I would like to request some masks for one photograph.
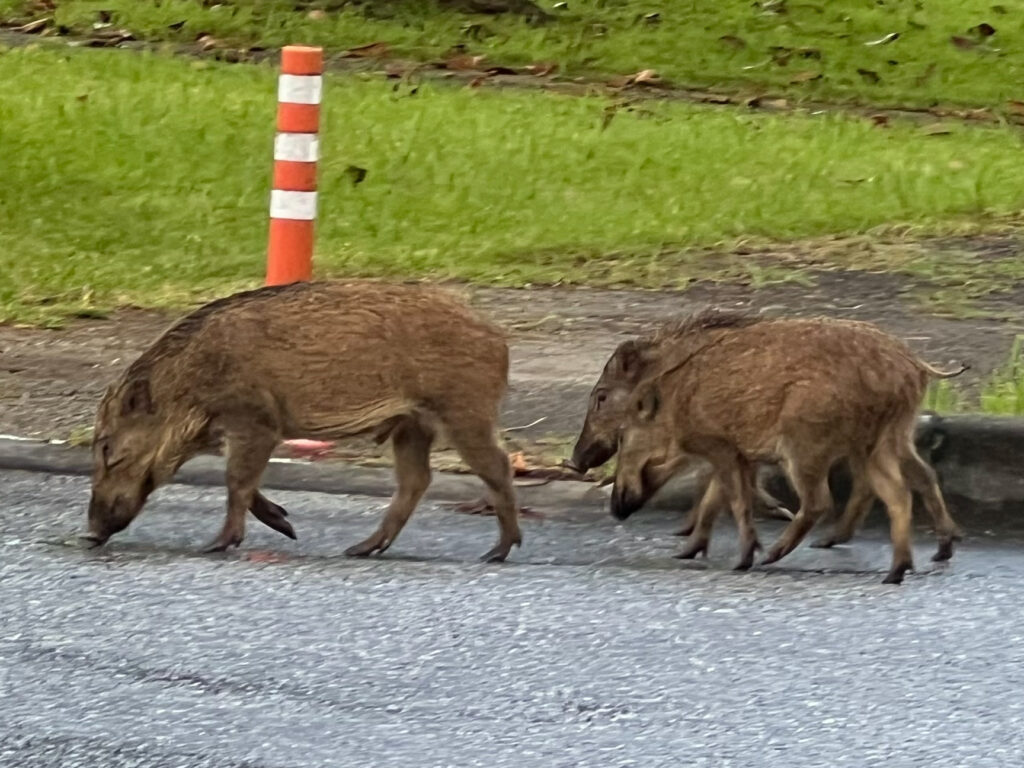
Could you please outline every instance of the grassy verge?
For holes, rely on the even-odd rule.
[[[865,231],[894,222],[908,222],[921,232],[950,230],[975,219],[1016,212],[1024,198],[1024,179],[1019,172],[1020,137],[1012,128],[951,128],[949,134],[929,135],[909,124],[872,125],[869,121],[835,116],[770,116],[666,103],[608,118],[606,100],[533,93],[505,93],[423,87],[413,93],[381,82],[337,77],[327,82],[317,255],[320,275],[430,276],[510,284],[567,282],[679,287],[692,279],[741,274],[762,281],[794,277],[797,271],[760,265],[755,258],[717,259],[700,250],[739,238],[786,239]],[[15,49],[0,54],[0,321],[44,322],[124,304],[168,306],[258,282],[263,271],[276,75],[270,67],[232,66],[112,51]],[[966,264],[956,278],[990,275],[992,263]],[[1024,271],[1013,262],[1002,267],[1001,280]],[[365,180],[355,186],[350,167],[367,169]]]
[[[373,42],[386,42],[394,55],[423,60],[436,59],[458,44],[503,64],[556,61],[565,73],[629,73],[650,67],[679,83],[725,89],[781,92],[795,97],[918,106],[945,104],[1007,109],[1011,100],[1024,100],[1024,31],[1012,3],[1000,4],[985,0],[916,0],[795,2],[784,0],[613,0],[572,0],[566,10],[552,10],[553,2],[538,3],[552,15],[541,24],[517,15],[469,15],[446,10],[427,0],[392,0],[361,3],[338,0],[154,0],[0,0],[0,19],[20,23],[34,19],[53,19],[53,27],[85,35],[123,27],[141,38],[191,43],[203,36],[234,46],[275,46],[296,42],[322,44],[335,51]]]
[[[1002,368],[994,372],[984,384],[976,397],[967,397],[952,380],[940,381],[929,390],[925,407],[940,413],[980,412],[991,415],[1014,416],[1024,416],[1024,336],[1017,336],[1007,361]]]

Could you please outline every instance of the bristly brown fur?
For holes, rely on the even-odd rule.
[[[745,328],[764,321],[768,318],[747,311],[723,310],[711,307],[693,313],[684,317],[667,322],[655,331],[644,337],[645,341],[658,344],[682,337],[695,332],[723,329]]]
[[[294,283],[283,285],[265,286],[214,300],[194,310],[177,321],[161,335],[158,340],[140,355],[127,370],[123,381],[128,382],[148,378],[155,363],[160,359],[171,357],[193,341],[200,330],[210,317],[221,311],[238,305],[273,297],[286,293],[307,291],[317,283]]]

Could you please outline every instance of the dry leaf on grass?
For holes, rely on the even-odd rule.
[[[440,62],[441,68],[454,71],[466,71],[477,70],[486,58],[484,55],[457,55]]]
[[[804,71],[794,75],[790,80],[790,84],[801,84],[811,82],[822,78],[823,76],[820,72],[812,71]]]
[[[486,68],[485,73],[490,76],[501,75],[516,75],[520,73],[516,70],[508,67],[500,66],[493,66]]]
[[[340,54],[342,58],[383,58],[390,54],[390,44],[380,41],[366,44],[349,49]]]
[[[48,27],[47,26],[53,22],[53,17],[46,17],[44,18],[38,19],[18,27],[13,28],[13,31],[24,34],[38,34]]]
[[[864,43],[864,45],[869,47],[889,44],[899,39],[901,33],[895,32],[888,34],[881,38]]]
[[[556,62],[540,62],[528,65],[523,68],[524,73],[540,77],[551,75],[559,69],[559,64]]]
[[[656,86],[661,84],[661,79],[659,74],[653,69],[646,69],[629,76],[619,77],[615,78],[608,83],[611,87],[620,88],[635,86]]]
[[[213,37],[214,36],[204,34],[197,39],[197,43],[201,51],[208,51],[218,48],[222,48],[226,46],[226,42]]]
[[[744,39],[734,35],[724,35],[718,38],[720,42],[737,50],[745,48],[747,44]]]

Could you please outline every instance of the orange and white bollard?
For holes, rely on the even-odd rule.
[[[316,176],[319,147],[318,136],[323,78],[323,51],[320,47],[287,46],[282,49],[281,71],[278,92],[277,129],[274,146],[274,170],[270,206],[270,223],[266,281],[269,286],[311,280],[314,231],[317,205]]]
[[[270,207],[270,221],[266,281],[267,285],[282,285],[311,279],[317,196],[316,174],[319,155],[318,137],[323,79],[322,49],[318,47],[287,46],[282,49],[281,71],[278,90],[277,130],[274,145],[274,168]],[[313,440],[292,440],[285,443],[292,457],[314,460],[324,455],[333,447],[333,443]]]

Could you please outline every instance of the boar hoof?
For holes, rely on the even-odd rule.
[[[230,548],[239,546],[242,542],[243,538],[241,535],[229,533],[222,533],[212,542],[201,549],[202,553],[207,554],[226,551]]]
[[[740,571],[747,571],[753,566],[755,553],[761,549],[761,545],[759,541],[755,540],[748,545],[741,558],[733,570]]]
[[[909,564],[901,564],[892,568],[883,580],[882,584],[887,584],[898,585],[902,583],[906,572],[912,568]]]
[[[103,546],[106,542],[106,538],[90,533],[78,535],[78,540],[81,547],[87,549],[93,549]]]
[[[506,543],[500,542],[487,552],[480,558],[481,562],[490,563],[500,563],[505,561],[510,552],[513,545],[520,546],[520,541]]]
[[[686,537],[690,536],[693,533],[695,526],[693,523],[685,523],[684,526],[674,533],[675,536]]]
[[[832,548],[838,544],[842,543],[836,536],[829,535],[813,541],[810,545],[811,548],[826,549]]]
[[[361,542],[352,546],[345,550],[345,555],[351,557],[367,557],[374,554],[381,554],[389,548],[391,541],[385,537],[376,534]]]
[[[288,513],[284,508],[268,500],[261,493],[256,493],[249,510],[260,522],[274,530],[294,540],[297,539],[293,526],[287,519]]]
[[[708,540],[688,544],[681,552],[675,555],[675,558],[687,560],[690,559],[695,559],[697,555],[702,553],[707,557],[708,544]]]
[[[795,516],[792,511],[780,505],[768,506],[764,511],[764,517],[767,519],[771,519],[785,521],[792,521]]]
[[[940,541],[937,552],[932,557],[932,561],[937,562],[944,562],[950,560],[953,555],[953,539]]]
[[[761,562],[762,565],[767,565],[775,563],[783,557],[785,553],[781,549],[773,548],[766,555]]]

